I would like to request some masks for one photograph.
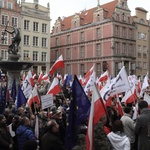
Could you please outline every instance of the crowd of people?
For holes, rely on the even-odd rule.
[[[40,105],[36,103],[31,107],[23,105],[17,109],[15,107],[15,103],[11,98],[7,103],[4,113],[0,115],[0,150],[37,150],[37,149],[44,150],[67,150],[67,147],[65,145],[65,139],[67,124],[67,119],[69,111],[69,105],[72,98],[71,91],[70,87],[66,87],[63,91],[63,93],[59,94],[54,97],[54,105],[49,108],[42,110]],[[123,111],[123,115],[119,115],[116,103],[116,98],[112,96],[112,103],[108,106],[106,106],[107,114],[100,118],[98,123],[94,127],[94,144],[94,150],[150,150],[150,110],[148,107],[148,103],[142,99],[137,99],[138,105],[138,117],[134,120],[132,119],[134,111],[136,111],[135,104],[131,103],[122,105]],[[86,149],[86,141],[87,119],[84,124],[80,126],[78,134],[79,134],[77,144],[71,149],[76,150],[82,150]],[[48,88],[49,84],[43,82],[42,85],[37,85],[39,89],[39,94],[43,96]],[[38,117],[39,125],[39,135],[38,140],[35,135],[35,131],[36,117]],[[88,99],[91,100],[91,98]]]

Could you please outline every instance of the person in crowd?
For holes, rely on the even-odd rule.
[[[38,145],[36,141],[34,140],[29,140],[25,142],[23,146],[23,150],[37,150]]]
[[[16,132],[18,144],[19,150],[23,150],[24,143],[29,140],[33,140],[36,141],[34,134],[30,127],[30,122],[29,118],[25,117],[22,117],[21,120],[20,124],[22,124],[17,128]]]
[[[94,150],[99,150],[97,149],[101,148],[101,150],[111,150],[112,148],[112,146],[110,142],[104,129],[104,127],[106,123],[107,119],[106,115],[104,115],[100,120],[94,127]]]
[[[136,149],[141,150],[150,150],[150,109],[148,107],[148,103],[146,101],[142,100],[143,101],[140,101],[138,105],[139,111],[139,115],[136,120],[135,129],[135,133],[138,137],[137,147],[139,147]]]
[[[130,142],[128,137],[124,134],[123,125],[122,121],[120,120],[116,120],[113,125],[112,127],[112,131],[107,135],[109,140],[110,140],[111,143],[113,147],[112,150],[130,150]]]
[[[134,133],[135,123],[131,118],[133,114],[132,107],[125,107],[124,110],[124,114],[121,118],[121,120],[123,124],[124,128],[124,132],[128,137],[130,141],[131,146],[131,150],[134,150],[135,134]]]
[[[6,119],[4,115],[0,114],[0,150],[12,150],[13,148],[13,143],[14,145],[13,140],[7,128]]]
[[[43,136],[41,142],[41,150],[65,150],[65,148],[62,142],[58,136],[59,129],[59,125],[57,123],[54,119],[51,119],[47,124],[47,131]]]
[[[12,120],[12,123],[8,125],[8,127],[10,134],[13,139],[14,145],[14,150],[18,150],[18,145],[16,133],[16,129],[19,127],[20,123],[20,117],[17,115],[15,115]]]

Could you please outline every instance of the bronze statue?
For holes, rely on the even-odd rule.
[[[12,42],[13,43],[9,46],[8,51],[9,54],[15,54],[15,56],[18,52],[18,48],[21,40],[21,37],[19,29],[15,24],[13,27],[13,31],[9,31],[6,29],[5,28],[5,32],[9,32],[8,33],[13,35]]]

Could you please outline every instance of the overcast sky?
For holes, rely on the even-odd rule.
[[[45,6],[47,6],[47,3],[50,2],[50,16],[52,20],[51,23],[51,25],[52,27],[59,16],[62,17],[64,16],[65,17],[72,15],[75,13],[77,13],[85,9],[89,9],[97,6],[97,0],[39,0],[39,4]],[[150,4],[149,0],[128,0],[128,6],[131,11],[131,15],[135,15],[135,7],[142,7],[148,11],[149,12],[147,18],[148,19],[149,19],[150,9]],[[109,2],[114,0],[100,0],[100,5]],[[32,2],[35,0],[26,0],[26,2]]]

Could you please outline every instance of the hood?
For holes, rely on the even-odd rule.
[[[129,140],[126,135],[118,133],[111,132],[107,135],[114,148],[117,150],[123,149],[126,144],[128,143],[129,145]]]
[[[28,127],[21,125],[17,128],[16,133],[18,135],[20,135],[24,133],[28,128]]]

